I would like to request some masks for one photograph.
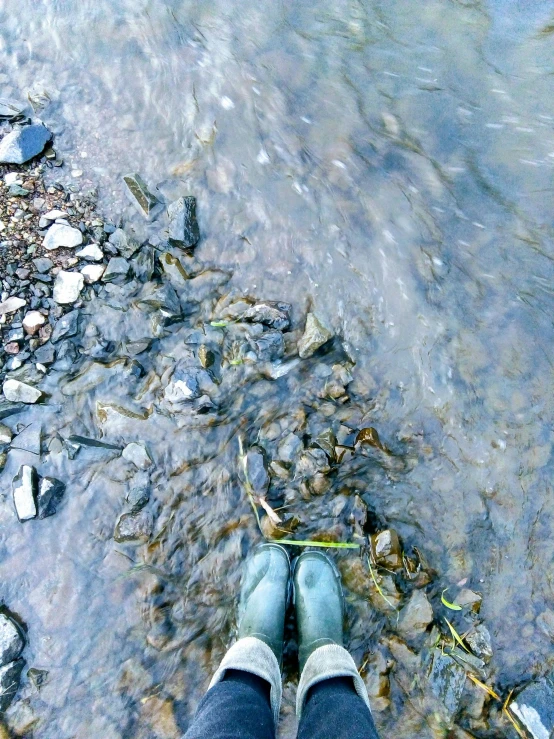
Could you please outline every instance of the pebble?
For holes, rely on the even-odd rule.
[[[286,331],[290,326],[290,317],[291,305],[283,302],[269,301],[261,301],[249,307],[245,312],[243,316],[245,320],[263,324],[275,329],[282,331]]]
[[[4,175],[4,182],[7,187],[9,187],[15,184],[22,185],[21,173],[15,172],[11,172]]]
[[[13,434],[11,430],[6,426],[4,424],[0,424],[0,445],[9,444],[13,438]]]
[[[12,484],[14,504],[20,522],[36,518],[37,514],[36,495],[36,473],[34,468],[28,465],[22,465]]]
[[[38,514],[40,520],[55,514],[58,506],[62,498],[65,491],[65,485],[59,480],[49,477],[44,477],[40,479],[37,498]]]
[[[44,257],[39,257],[41,258],[36,258],[32,260],[35,267],[39,273],[43,274],[49,271],[53,266],[53,261],[48,258]]]
[[[130,269],[130,263],[122,257],[112,257],[109,262],[103,275],[103,282],[111,282],[121,277],[125,278],[128,274]]]
[[[88,261],[92,261],[97,262],[102,260],[104,255],[102,251],[96,243],[92,243],[87,245],[82,249],[75,253],[75,256],[81,259],[85,259]]]
[[[53,290],[53,298],[56,303],[61,304],[70,304],[77,301],[84,286],[84,278],[82,274],[77,272],[69,272],[61,270],[56,277]]]
[[[416,639],[425,632],[428,626],[433,621],[433,611],[425,593],[420,590],[415,590],[406,605],[400,612],[398,624],[398,632],[408,640],[412,640]]]
[[[73,310],[62,316],[55,325],[51,338],[52,343],[55,343],[59,341],[63,338],[68,338],[77,334],[78,328],[79,310]]]
[[[124,459],[133,463],[138,468],[144,470],[151,466],[152,461],[144,445],[136,442],[130,442],[123,450],[122,455]]]
[[[333,337],[333,333],[321,322],[315,314],[310,312],[307,316],[304,333],[298,344],[298,350],[300,358],[304,359],[310,357],[322,346]]]
[[[106,267],[103,265],[88,265],[83,267],[80,271],[84,278],[86,284],[93,284],[99,281],[102,277],[105,271]]]
[[[5,380],[3,386],[3,393],[7,400],[14,402],[20,402],[30,404],[36,403],[42,396],[42,392],[36,388],[20,381],[11,378]]]
[[[28,161],[42,152],[46,144],[53,136],[50,132],[43,124],[33,124],[15,129],[11,132],[5,135],[0,142],[0,163],[8,163],[21,164]]]
[[[38,311],[31,311],[26,314],[23,320],[23,327],[28,335],[32,336],[36,334],[40,328],[47,321],[44,315]]]
[[[0,303],[0,315],[8,314],[16,311],[20,308],[26,306],[26,300],[16,297],[9,297],[4,301]]]
[[[83,243],[83,235],[80,230],[71,226],[60,223],[54,223],[48,230],[43,241],[43,247],[47,250],[53,250],[62,247],[73,248]]]

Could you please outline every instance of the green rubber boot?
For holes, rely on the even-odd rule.
[[[331,644],[343,645],[343,618],[344,606],[340,575],[331,559],[321,552],[312,550],[303,552],[297,559],[294,566],[293,580],[294,584],[294,597],[298,635],[299,668],[301,674],[309,657],[319,647]]]
[[[290,592],[290,562],[288,554],[281,545],[265,542],[257,547],[247,561],[242,582],[238,622],[238,638],[255,637],[261,640],[271,648],[280,665],[282,659],[285,616]]]

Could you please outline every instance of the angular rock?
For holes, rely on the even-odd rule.
[[[196,217],[196,198],[192,196],[180,197],[177,201],[170,204],[167,210],[169,219],[168,236],[169,243],[180,248],[190,248],[196,245],[200,237],[199,229]]]
[[[40,423],[32,423],[17,435],[12,441],[11,445],[13,449],[20,449],[40,456],[41,446],[41,439],[42,433]]]
[[[36,668],[30,668],[27,672],[27,676],[33,685],[37,690],[47,683],[46,682],[49,674],[47,670]]]
[[[452,721],[455,717],[460,707],[460,703],[466,680],[466,671],[454,660],[449,656],[443,653],[438,649],[433,650],[433,660],[429,677],[429,682],[431,689],[434,694],[440,701],[443,707],[448,721]]]
[[[296,467],[297,474],[302,477],[309,478],[317,474],[327,474],[330,470],[328,458],[325,452],[321,449],[317,448],[313,448],[304,451],[299,458]]]
[[[492,658],[493,654],[491,638],[489,631],[483,624],[479,624],[472,629],[466,636],[466,641],[475,655],[488,662]]]
[[[52,136],[51,132],[42,124],[34,124],[14,129],[12,132],[5,135],[0,142],[0,163],[5,163],[22,164],[28,161],[42,152],[47,142],[51,140]]]
[[[137,512],[143,508],[148,502],[150,498],[150,487],[148,477],[144,480],[134,480],[132,486],[126,496],[126,501],[129,505],[132,512]]]
[[[534,739],[550,739],[554,731],[554,685],[552,679],[544,678],[544,679],[528,684],[510,704],[510,708]]]
[[[128,195],[141,214],[149,220],[154,217],[156,213],[162,207],[157,198],[149,191],[146,184],[140,175],[135,173],[123,176],[123,180],[127,188]]]
[[[39,483],[37,499],[38,515],[39,519],[43,519],[56,513],[58,506],[62,499],[65,491],[65,484],[57,479],[49,477],[41,477]]]
[[[102,278],[103,282],[111,282],[117,279],[125,279],[129,273],[131,265],[127,260],[122,257],[112,257],[108,263],[108,264]]]
[[[315,314],[310,312],[307,316],[303,337],[298,341],[298,350],[300,358],[304,359],[311,356],[322,346],[333,337],[333,333],[326,327],[322,323]]]
[[[152,461],[144,445],[136,442],[131,442],[122,450],[122,457],[131,462],[139,469],[145,470],[152,465]]]
[[[61,270],[56,277],[53,290],[53,298],[56,303],[61,304],[70,304],[77,301],[84,286],[84,279],[83,275],[77,272],[69,272]]]
[[[90,261],[97,262],[102,260],[104,255],[102,250],[100,248],[97,243],[92,243],[87,245],[77,252],[75,254],[76,257]]]
[[[78,331],[79,310],[73,310],[63,315],[56,323],[51,338],[51,342],[55,343],[64,338],[68,338],[76,335]]]
[[[267,463],[265,454],[261,448],[254,446],[248,450],[246,461],[248,480],[255,494],[263,497],[267,492],[270,482],[269,476],[267,470]]]
[[[25,642],[16,624],[4,613],[0,613],[0,666],[4,666],[9,663],[17,659],[20,655],[24,647]]]
[[[18,310],[26,305],[26,300],[16,297],[9,297],[4,301],[0,303],[0,316],[7,314],[12,313]]]
[[[5,445],[10,443],[13,437],[13,432],[6,426],[0,423],[0,445]]]
[[[26,333],[32,336],[36,334],[40,328],[46,321],[45,316],[38,311],[31,311],[25,315],[22,323]]]
[[[35,404],[42,396],[42,392],[36,388],[20,381],[11,378],[5,380],[3,386],[3,392],[6,399],[15,403],[20,403]]]
[[[155,268],[155,250],[150,246],[143,246],[134,260],[133,269],[136,277],[143,282],[151,281]]]
[[[393,570],[397,570],[403,567],[402,554],[402,550],[397,533],[392,528],[381,532],[371,537],[371,542],[372,552],[375,562],[387,569]]]
[[[37,488],[36,472],[33,467],[26,465],[22,465],[12,484],[13,496],[15,508],[20,522],[36,518],[37,514],[36,498]]]
[[[280,358],[284,355],[284,340],[283,335],[280,331],[274,330],[263,332],[261,336],[254,339],[250,339],[250,343],[257,355],[259,361],[267,362],[276,360]]]
[[[63,219],[67,217],[68,213],[62,210],[58,209],[54,209],[41,216],[47,221],[53,222],[59,219]]]
[[[46,257],[37,258],[32,260],[35,267],[37,271],[41,274],[48,272],[53,266],[53,261]]]
[[[53,363],[55,359],[55,349],[50,342],[48,342],[37,349],[34,354],[34,360],[38,363],[44,365],[48,365]]]
[[[123,513],[120,517],[117,523],[114,535],[114,540],[120,543],[134,541],[137,542],[145,542],[149,540],[153,530],[153,521],[151,515],[143,510],[139,512]]]
[[[402,636],[408,640],[415,640],[423,634],[433,619],[433,611],[425,593],[420,590],[415,590],[409,600],[400,613],[398,625],[398,630]]]
[[[475,613],[479,613],[482,600],[482,596],[478,593],[466,588],[460,591],[456,597],[456,603],[461,606],[468,608]]]
[[[68,225],[60,223],[54,223],[48,230],[43,240],[43,247],[47,250],[54,250],[62,247],[69,248],[73,248],[82,244],[83,240],[83,235],[80,230]]]
[[[117,228],[109,237],[109,243],[116,248],[123,257],[130,259],[136,252],[140,248],[140,244],[136,240],[129,237],[123,229]]]
[[[261,323],[275,329],[282,331],[287,330],[290,326],[290,313],[292,306],[288,303],[272,301],[261,301],[247,308],[242,317],[244,320],[256,323]]]
[[[15,696],[19,687],[20,677],[25,663],[23,659],[18,659],[0,668],[0,714],[6,710]]]
[[[104,265],[98,264],[93,265],[88,265],[82,268],[80,271],[84,278],[86,284],[94,284],[100,280],[104,274],[106,269]]]
[[[277,453],[277,459],[288,464],[294,462],[303,448],[303,444],[301,439],[293,433],[289,433],[282,441],[279,445]]]
[[[177,318],[181,316],[182,312],[181,305],[177,294],[173,287],[167,283],[158,286],[152,283],[146,283],[139,299],[139,304],[145,305],[161,311],[163,315],[169,318]]]

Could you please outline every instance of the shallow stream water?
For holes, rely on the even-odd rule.
[[[373,426],[395,454],[396,465],[370,455],[340,477],[347,506],[353,489],[363,496],[378,523],[397,528],[406,546],[421,549],[438,575],[437,591],[464,580],[483,593],[483,615],[493,637],[495,684],[513,687],[552,666],[551,643],[536,618],[553,605],[554,503],[552,490],[554,257],[552,202],[554,165],[554,2],[494,0],[260,2],[256,3],[75,0],[0,2],[0,94],[9,97],[28,93],[43,120],[51,127],[66,165],[59,177],[97,186],[104,215],[145,237],[149,232],[123,196],[120,175],[135,170],[165,195],[196,194],[202,239],[195,257],[233,275],[225,289],[292,303],[294,328],[300,328],[310,305],[330,324],[354,361],[351,424]],[[118,346],[114,355],[127,363],[107,367],[85,362],[77,379],[54,373],[48,379],[49,404],[16,419],[42,424],[45,451],[40,470],[66,480],[69,494],[58,516],[20,526],[7,499],[0,510],[1,598],[29,627],[27,662],[50,671],[48,685],[27,697],[38,717],[35,738],[179,736],[231,638],[241,561],[259,534],[237,476],[238,434],[249,444],[270,442],[286,429],[303,429],[302,413],[318,404],[316,426],[338,411],[318,398],[318,384],[343,353],[308,362],[277,381],[252,379],[241,366],[227,380],[223,421],[194,428],[152,411],[162,373],[181,352],[183,333],[157,340],[133,311],[121,311],[114,295],[84,309],[91,332]],[[113,451],[84,447],[73,460],[51,440],[75,434],[119,443],[144,440],[153,458],[155,542],[136,549],[113,543],[113,530],[132,473]],[[359,660],[371,648],[381,626],[360,597],[351,598],[349,645]],[[338,501],[334,491],[298,508],[306,536],[331,529]],[[402,719],[399,736],[428,736],[429,727],[401,714],[378,719],[389,729]],[[135,376],[128,342],[155,339],[139,359],[146,376]],[[13,453],[0,480],[5,496],[24,454]],[[284,710],[291,712],[293,688],[289,689]]]

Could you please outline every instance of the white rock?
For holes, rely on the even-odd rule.
[[[18,517],[21,522],[31,519],[36,518],[37,514],[36,497],[36,476],[34,468],[24,464],[20,469],[18,474],[13,481],[13,493],[14,503]]]
[[[15,172],[11,172],[4,175],[4,184],[8,187],[14,184],[22,185],[21,173]]]
[[[73,248],[83,243],[83,236],[80,230],[71,226],[59,223],[54,223],[48,230],[43,241],[43,245],[46,250],[52,250],[62,247]]]
[[[2,613],[0,615],[0,665],[8,664],[18,658],[24,646],[24,641],[19,630],[13,621],[6,614]]]
[[[56,275],[53,291],[53,300],[59,304],[68,304],[73,303],[78,300],[80,293],[84,286],[84,276],[78,272],[69,272],[62,270]]]
[[[35,403],[42,397],[42,392],[36,388],[32,386],[11,378],[5,380],[3,386],[3,393],[7,400],[14,402],[21,402],[31,404]]]
[[[36,334],[40,327],[43,326],[46,320],[45,316],[38,311],[31,311],[26,314],[23,320],[23,327],[28,335],[32,335]]]
[[[13,438],[13,434],[11,430],[5,425],[0,423],[0,444],[9,444]]]
[[[103,257],[103,253],[97,243],[92,243],[87,245],[82,249],[75,253],[75,256],[90,261],[95,261],[93,262],[101,261]]]
[[[8,314],[16,311],[20,308],[26,305],[26,300],[16,297],[8,297],[5,301],[0,303],[0,315]]]
[[[123,449],[122,456],[127,460],[131,462],[140,469],[146,469],[153,463],[145,447],[141,444],[134,442],[132,442]]]
[[[67,217],[68,214],[64,211],[58,209],[54,209],[46,213],[42,217],[50,221],[54,221],[58,219]]]
[[[105,265],[88,265],[83,267],[80,271],[84,278],[86,284],[92,284],[98,282],[102,276],[105,270]]]

